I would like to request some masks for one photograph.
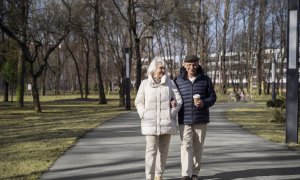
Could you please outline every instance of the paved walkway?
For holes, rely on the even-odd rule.
[[[238,126],[225,118],[221,113],[230,106],[249,106],[249,104],[237,103],[235,104],[216,104],[211,110],[211,122],[208,127],[208,132],[205,144],[204,151],[202,168],[200,178],[205,179],[223,180],[236,179],[262,179],[267,180],[300,179],[300,154],[286,149],[283,145],[270,142],[254,135],[242,129]],[[78,141],[78,143],[61,157],[48,172],[43,175],[41,179],[46,180],[54,179],[61,180],[80,180],[93,179],[102,180],[106,179],[113,180],[144,180],[144,160],[145,138],[140,133],[140,126],[138,116],[136,112],[132,112],[115,118],[99,127]],[[166,180],[180,180],[180,146],[179,135],[172,136],[169,155],[166,170],[164,176]]]

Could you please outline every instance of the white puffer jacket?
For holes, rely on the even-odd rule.
[[[176,120],[176,116],[182,105],[182,100],[178,90],[174,82],[165,75],[161,78],[161,82],[160,86],[156,87],[153,79],[150,75],[147,79],[143,80],[139,88],[135,101],[135,105],[137,109],[139,115],[141,119],[141,129],[143,135],[154,135],[171,134],[175,134],[177,130],[176,126],[177,124]],[[175,108],[171,108],[170,105],[171,100],[176,100],[177,105]]]

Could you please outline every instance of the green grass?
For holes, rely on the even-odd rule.
[[[54,162],[58,158],[80,138],[87,132],[101,124],[112,117],[125,112],[124,108],[118,107],[117,95],[108,96],[108,105],[99,105],[95,95],[91,99],[85,100],[77,99],[79,95],[69,95],[67,96],[41,96],[41,105],[44,113],[36,113],[32,106],[31,97],[26,97],[25,108],[18,108],[12,103],[0,104],[0,179],[38,179],[42,172],[46,171]]]
[[[248,101],[253,102],[260,103],[264,103],[268,100],[272,99],[271,95],[251,95],[251,96],[247,94],[246,95],[251,97],[252,98]],[[220,102],[228,102],[228,98],[229,94],[224,94],[226,95],[219,93],[217,93],[217,101]],[[277,98],[279,98],[278,96]]]
[[[262,137],[268,140],[278,143],[285,143],[285,123],[270,122],[273,116],[273,114],[274,110],[271,108],[267,108],[265,104],[266,103],[257,103],[259,104],[255,107],[247,108],[240,108],[232,109],[228,110],[225,114],[225,116],[242,127],[257,135]],[[300,141],[299,139],[298,144],[294,143],[287,144],[288,148],[295,150],[300,151]],[[300,136],[299,132],[298,137]]]

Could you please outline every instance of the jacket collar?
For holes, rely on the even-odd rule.
[[[160,85],[163,84],[165,84],[167,80],[167,75],[163,75],[161,79]],[[155,82],[152,75],[149,75],[148,77],[150,84],[155,84]]]

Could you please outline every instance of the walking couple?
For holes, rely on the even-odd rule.
[[[167,159],[171,135],[175,134],[177,130],[177,123],[176,119],[177,113],[181,142],[181,169],[182,180],[198,180],[198,175],[200,171],[203,146],[206,134],[207,126],[209,122],[209,107],[213,106],[216,100],[216,95],[210,78],[204,74],[199,62],[199,58],[195,55],[187,55],[184,59],[184,64],[180,71],[180,75],[173,81],[167,76],[168,72],[166,62],[160,58],[154,58],[147,69],[148,78],[142,81],[135,100],[135,105],[141,120],[141,129],[142,133],[146,138],[145,171],[147,180],[162,180],[162,176],[164,172]],[[196,93],[201,98],[195,101],[193,97]]]

